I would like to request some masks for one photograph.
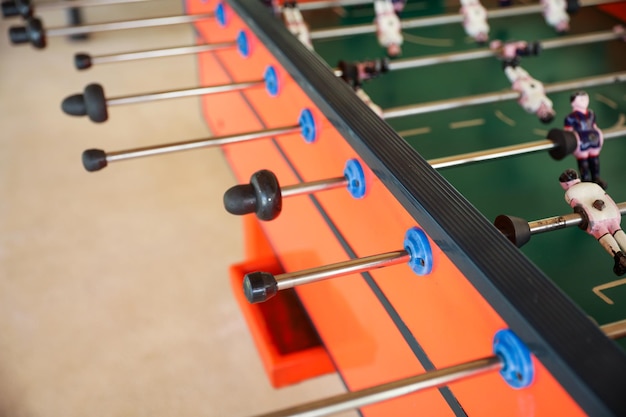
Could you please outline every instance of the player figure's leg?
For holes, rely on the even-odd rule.
[[[589,172],[590,180],[601,186],[603,189],[607,189],[608,185],[606,181],[603,180],[600,176],[600,164],[598,156],[591,156],[585,161],[587,161]]]
[[[615,237],[610,234],[611,233],[607,233],[598,238],[598,241],[604,248],[613,258],[615,262],[613,269],[615,274],[619,276],[626,274],[626,256],[620,247]],[[620,234],[618,230],[619,239],[624,239],[624,243],[626,243],[626,236],[622,230]]]

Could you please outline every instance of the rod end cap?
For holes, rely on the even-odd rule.
[[[87,115],[88,115],[91,121],[98,123],[108,120],[107,104],[103,88],[100,84],[94,84],[86,85],[84,92],[84,97]]]
[[[549,130],[547,137],[550,140],[554,143],[555,147],[549,150],[549,153],[552,158],[556,160],[562,160],[568,155],[573,153],[578,147],[578,140],[575,133],[557,128]]]
[[[102,150],[98,149],[88,149],[83,152],[82,157],[82,162],[84,167],[87,171],[92,172],[98,171],[104,168],[108,165],[106,153]]]
[[[46,47],[46,38],[41,19],[30,17],[26,19],[26,26],[14,26],[10,27],[8,32],[10,41],[13,44],[18,44],[29,43],[37,49],[42,49]]]
[[[513,216],[503,215],[498,215],[494,221],[494,225],[505,237],[519,248],[526,244],[531,239],[531,232],[529,224],[525,219]]]
[[[69,115],[76,116],[83,116],[87,114],[86,109],[85,102],[83,94],[76,94],[67,97],[63,100],[61,106],[64,113]]]
[[[266,301],[276,295],[278,290],[277,286],[277,282],[275,278],[271,273],[263,272],[254,272],[245,275],[243,285],[244,294],[247,300],[251,303],[257,303]]]
[[[17,16],[19,15],[18,4],[14,1],[3,1],[0,6],[1,12],[3,17],[5,18]]]
[[[92,59],[90,55],[85,53],[77,53],[74,57],[74,62],[76,69],[80,70],[84,70],[92,67]]]

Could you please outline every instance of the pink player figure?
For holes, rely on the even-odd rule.
[[[488,40],[489,28],[487,21],[487,11],[482,5],[479,0],[461,0],[461,6],[460,13],[464,16],[463,24],[466,34],[479,43],[484,43]]]
[[[313,50],[313,46],[310,37],[309,29],[303,18],[301,13],[295,1],[285,2],[282,9],[283,18],[286,26],[289,31],[300,40],[300,42],[306,46],[309,50]]]
[[[607,184],[599,175],[600,170],[599,155],[604,141],[603,134],[597,125],[595,115],[592,111],[588,109],[589,101],[589,97],[587,93],[583,91],[579,91],[572,94],[570,98],[572,112],[564,119],[564,129],[572,132],[576,135],[578,143],[577,149],[573,153],[577,160],[580,174],[582,181],[592,181],[600,185],[603,189],[607,189]]]
[[[394,6],[394,10],[397,15],[400,16],[401,13],[404,9],[406,5],[407,0],[392,0],[392,2]]]
[[[383,116],[383,112],[381,108],[371,100],[371,99],[365,92],[362,88],[357,86],[357,87],[353,88],[356,93],[356,94],[363,102],[367,104],[370,109],[380,117],[382,118]]]
[[[391,0],[374,0],[374,5],[376,17],[374,21],[377,31],[378,43],[387,50],[387,54],[391,57],[398,56],[401,52],[401,46],[403,42],[403,36],[401,30],[401,24],[398,16],[395,11],[394,6]]]
[[[563,33],[569,31],[569,16],[567,12],[567,0],[541,0],[541,4],[543,7],[543,15],[545,20],[549,25],[554,27],[559,33]]]
[[[509,65],[515,66],[519,65],[519,58],[523,56],[535,56],[539,54],[541,50],[541,46],[539,42],[513,41],[506,42],[499,40],[494,40],[490,42],[489,47],[496,57],[504,61],[506,67]]]
[[[617,25],[613,27],[613,30],[615,34],[621,36],[622,41],[625,41],[626,43],[626,29],[621,25]]]
[[[562,173],[559,179],[562,187],[565,191],[565,199],[575,212],[582,215],[583,221],[580,226],[596,239],[615,261],[613,269],[616,275],[620,276],[626,274],[626,256],[624,252],[626,248],[626,234],[620,227],[621,215],[619,208],[610,196],[597,184],[590,182],[581,182],[575,170],[569,169]]]
[[[504,68],[505,73],[512,84],[512,89],[520,93],[518,103],[529,113],[536,114],[539,119],[544,123],[549,123],[554,119],[555,113],[552,101],[545,95],[545,91],[542,83],[532,77],[520,66],[509,65]]]

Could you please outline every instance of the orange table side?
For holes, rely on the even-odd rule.
[[[602,10],[626,22],[626,2],[622,1],[620,2],[598,6],[600,10]]]
[[[325,350],[293,291],[287,291],[263,304],[249,304],[242,291],[242,277],[247,273],[260,270],[278,274],[284,272],[275,257],[269,257],[234,265],[230,267],[231,285],[236,299],[247,322],[271,383],[276,388],[296,383],[317,376],[335,371],[334,366]]]
[[[340,176],[346,159],[356,157],[355,153],[315,108],[308,98],[263,46],[256,41],[252,57],[244,59],[234,51],[225,51],[201,56],[201,77],[205,83],[211,83],[214,75],[210,68],[219,67],[218,76],[228,73],[235,82],[249,79],[263,72],[268,65],[276,66],[283,81],[279,97],[270,97],[261,89],[204,98],[205,116],[217,135],[222,128],[227,132],[292,125],[302,108],[311,108],[322,127],[318,141],[307,145],[297,134],[275,138],[282,155],[271,139],[227,146],[224,150],[239,181],[246,181],[254,171],[264,168],[272,169],[284,185],[297,182],[292,166],[304,181]],[[330,222],[356,255],[363,256],[402,248],[403,233],[415,223],[393,197],[370,173],[371,185],[365,199],[355,200],[342,189],[318,193],[314,198],[307,196],[293,197],[284,202],[283,212],[277,220],[261,224],[284,270],[291,271],[347,259],[348,255],[329,226]],[[428,277],[418,277],[401,265],[375,271],[372,275],[385,296],[437,368],[490,355],[492,334],[506,325],[432,241],[436,267]],[[402,335],[368,285],[359,275],[303,286],[296,290],[349,388],[353,390],[423,372],[421,366]],[[536,416],[554,415],[557,406],[561,414],[582,415],[581,410],[537,361],[536,382],[528,389],[517,391],[507,386],[497,374],[453,384],[452,391],[469,415],[525,415],[530,406]],[[417,409],[443,415],[452,414],[437,391],[429,391],[363,409],[365,415],[410,415]],[[247,28],[234,15],[226,30],[233,33]],[[323,218],[316,204],[320,205],[330,218]]]

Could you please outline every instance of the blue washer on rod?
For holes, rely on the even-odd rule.
[[[361,165],[357,159],[351,159],[346,162],[344,170],[344,175],[347,181],[347,188],[353,198],[360,199],[365,195],[366,191],[366,181],[365,177],[364,172]]]
[[[510,386],[517,389],[525,388],[531,384],[534,378],[534,368],[530,352],[520,339],[509,329],[505,329],[497,332],[494,337],[493,346],[493,352],[502,359],[503,366],[500,372],[501,375]]]
[[[249,58],[251,51],[250,44],[248,40],[248,36],[245,30],[241,30],[237,35],[236,40],[238,52],[245,58]]]
[[[312,143],[316,141],[317,137],[317,131],[314,118],[311,111],[305,108],[301,112],[298,122],[301,128],[301,134],[304,139],[306,143]]]
[[[404,242],[404,248],[409,253],[410,257],[408,264],[414,272],[419,275],[425,275],[431,272],[433,265],[433,259],[431,247],[426,234],[421,228],[413,227],[406,232]]]
[[[264,78],[267,92],[270,96],[274,97],[278,96],[280,85],[277,73],[274,67],[270,65],[267,68],[264,74]]]
[[[216,19],[220,26],[225,27],[227,24],[227,13],[226,8],[223,2],[221,2],[216,5],[215,12],[214,12]]]

